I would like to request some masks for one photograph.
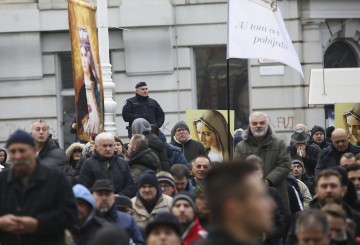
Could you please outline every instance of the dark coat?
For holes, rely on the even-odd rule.
[[[10,244],[33,245],[64,245],[64,230],[72,228],[77,220],[77,209],[74,196],[70,185],[63,174],[58,171],[45,166],[38,161],[33,173],[29,180],[27,188],[24,188],[22,181],[13,170],[5,171],[0,174],[0,216],[7,214],[11,214],[19,216],[30,216],[38,219],[38,230],[33,234],[18,236],[0,230],[0,243],[6,245]]]
[[[129,122],[128,133],[130,138],[132,134],[131,129],[132,124],[135,119],[139,118],[143,118],[147,120],[151,124],[156,124],[160,128],[163,124],[165,119],[165,115],[161,107],[156,100],[136,94],[134,97],[127,99],[125,104],[122,110],[122,115],[125,122]]]
[[[207,239],[206,239],[201,243],[198,244],[202,245],[251,245],[249,244],[236,241],[231,237],[224,231],[217,229],[209,232]]]
[[[71,231],[72,235],[73,238],[76,245],[88,245],[94,238],[96,234],[100,229],[111,226],[111,224],[105,221],[106,220],[93,216],[83,227],[79,228],[75,228]]]
[[[295,145],[292,145],[288,146],[288,150],[290,154],[290,155],[293,159],[297,159],[301,160],[304,164],[306,172],[309,176],[314,176],[315,174],[315,169],[317,162],[318,157],[320,150],[316,147],[312,145],[308,144],[307,143],[306,150],[306,156],[303,158],[298,155],[297,154],[297,150]]]
[[[65,152],[61,149],[59,147],[57,143],[52,139],[50,134],[42,149],[38,154],[37,157],[44,165],[55,168],[59,170],[63,173],[70,179],[74,176],[74,171],[70,164],[68,163]]]
[[[263,160],[264,164],[263,169],[265,178],[271,186],[275,187],[279,192],[286,208],[290,209],[288,196],[287,189],[286,179],[290,171],[291,163],[291,158],[287,150],[287,148],[283,140],[276,138],[272,134],[270,126],[265,136],[264,140],[261,145],[258,145],[250,130],[249,129],[244,132],[243,137],[244,140],[237,145],[235,149],[235,159],[244,160],[251,155],[255,155],[259,157]]]
[[[156,172],[162,170],[162,165],[161,167],[160,161],[156,154],[149,148],[141,152],[137,153],[136,153],[132,155],[130,161],[129,159],[129,164],[132,176],[133,176],[135,182],[136,184],[140,176],[144,171],[149,170],[153,170]]]
[[[169,159],[169,163],[172,167],[173,164],[183,164],[187,166],[188,166],[188,162],[185,157],[183,153],[182,152],[181,148],[178,147],[174,145],[167,143],[165,143],[166,147],[168,148],[168,152],[170,152],[170,156],[168,153]]]
[[[137,245],[141,245],[144,244],[144,240],[140,232],[139,228],[135,222],[134,218],[126,213],[121,212],[116,210],[115,205],[113,205],[113,206],[104,216],[100,216],[110,223],[115,225],[127,231],[131,240]]]
[[[91,189],[95,181],[99,179],[110,179],[114,186],[114,193],[118,194],[122,194],[127,196],[131,198],[135,195],[136,189],[133,178],[130,171],[127,161],[118,157],[117,155],[114,155],[110,158],[102,158],[99,154],[95,152],[90,158],[85,159],[81,168],[80,173],[79,182],[83,185],[89,189]]]
[[[158,157],[160,161],[162,168],[163,171],[165,171],[169,172],[170,170],[169,160],[167,154],[167,149],[165,143],[161,141],[161,139],[154,134],[150,133],[144,133],[146,139],[147,139],[149,147]]]
[[[175,141],[173,137],[170,143],[171,144],[180,148],[185,157],[188,162],[190,162],[196,157],[200,155],[202,155],[206,156],[208,154],[207,153],[203,144],[197,141],[190,139],[184,144],[180,144],[180,143]]]
[[[332,167],[339,166],[341,157],[344,153],[352,152],[355,155],[359,153],[360,151],[360,147],[358,147],[354,145],[349,142],[349,145],[347,150],[343,152],[340,152],[335,149],[332,145],[320,151],[315,171],[315,174],[324,169],[326,169]]]
[[[313,137],[311,137],[308,143],[312,145],[313,144],[317,145],[321,150],[331,145],[331,143],[327,142],[325,138],[324,140],[321,144],[317,144],[312,138]]]

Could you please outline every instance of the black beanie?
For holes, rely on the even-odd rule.
[[[311,130],[311,136],[312,136],[317,132],[322,132],[325,136],[325,132],[324,128],[323,128],[320,126],[315,125]]]
[[[185,192],[182,192],[178,194],[173,198],[172,207],[174,207],[175,206],[177,201],[180,200],[184,200],[188,202],[190,204],[194,211],[194,213],[197,213],[197,208],[194,201],[193,200],[189,193]]]
[[[180,236],[181,238],[181,226],[177,218],[174,214],[167,212],[162,212],[164,213],[159,213],[155,218],[155,219],[148,224],[145,231],[147,237],[148,237],[152,230],[157,227],[161,225],[164,225],[170,227],[175,231],[179,238]]]
[[[139,189],[142,185],[147,184],[151,185],[155,187],[159,190],[159,183],[157,178],[155,172],[151,170],[147,170],[141,175],[139,180],[138,183],[138,187]]]
[[[21,130],[18,130],[11,134],[6,143],[6,148],[8,148],[11,144],[16,143],[23,143],[28,144],[34,147],[35,147],[35,142],[31,135],[25,131]]]
[[[190,130],[186,123],[187,122],[181,121],[180,121],[176,123],[173,128],[171,132],[171,135],[174,136],[175,136],[176,131],[178,128],[182,128],[186,129],[190,134]]]

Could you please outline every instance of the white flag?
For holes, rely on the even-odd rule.
[[[287,31],[278,5],[275,0],[229,0],[228,23],[228,39],[227,58],[264,59],[276,60],[290,66],[296,70],[304,77],[301,65],[297,54]]]

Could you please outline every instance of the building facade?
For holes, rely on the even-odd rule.
[[[168,136],[175,122],[184,119],[186,110],[191,109],[226,109],[226,53],[227,31],[227,0],[108,0],[110,47],[113,80],[116,85],[114,99],[117,103],[116,114],[116,123],[119,136],[126,138],[126,125],[121,116],[122,108],[126,99],[134,95],[135,91],[134,86],[138,81],[147,81],[149,88],[150,96],[158,101],[166,113],[165,122],[161,130]],[[247,128],[249,112],[259,110],[269,113],[272,126],[278,134],[288,139],[296,123],[302,122],[311,127],[316,124],[325,127],[327,107],[308,105],[308,88],[311,68],[328,67],[359,67],[360,41],[360,1],[354,0],[337,1],[333,0],[284,0],[278,2],[284,18],[286,26],[301,61],[305,76],[304,80],[296,71],[284,65],[260,60],[230,60],[230,107],[235,110],[235,127]],[[66,148],[74,137],[69,134],[71,119],[75,112],[70,40],[68,29],[67,0],[0,0],[0,146],[4,143],[11,132],[18,128],[29,130],[32,121],[41,118],[47,120],[51,126],[51,132]],[[87,2],[96,4],[96,0]]]

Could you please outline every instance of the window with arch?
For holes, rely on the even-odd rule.
[[[336,41],[335,43],[331,44],[324,54],[324,68],[350,68],[359,67],[359,59],[358,55],[353,47],[349,44],[344,41]]]

